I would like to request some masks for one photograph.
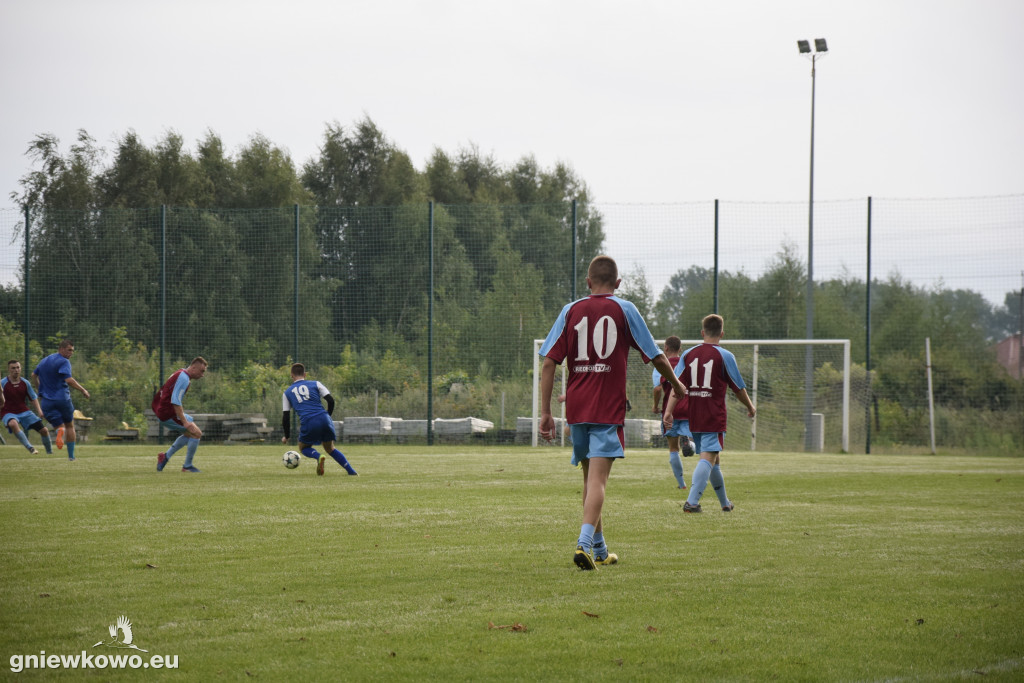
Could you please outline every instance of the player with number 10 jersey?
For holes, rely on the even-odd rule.
[[[559,364],[567,358],[568,378],[567,392],[573,397],[566,405],[566,419],[569,424],[624,424],[626,410],[626,367],[630,348],[637,348],[646,364],[661,353],[644,321],[634,304],[610,294],[595,294],[565,305],[540,350],[540,355],[550,358]]]

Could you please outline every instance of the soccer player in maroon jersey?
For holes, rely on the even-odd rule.
[[[735,508],[727,496],[720,466],[720,453],[723,449],[727,422],[726,411],[726,390],[730,388],[748,410],[748,417],[753,418],[756,410],[748,395],[734,355],[719,345],[723,335],[724,327],[723,317],[713,314],[703,318],[701,331],[703,343],[684,352],[675,369],[688,391],[689,423],[700,457],[692,475],[690,492],[683,511],[696,514],[702,511],[699,501],[709,481],[717,494],[723,511],[730,512]],[[671,396],[665,409],[664,424],[669,427],[677,398]]]
[[[13,359],[8,361],[8,374],[0,380],[0,420],[33,456],[39,452],[29,442],[27,429],[34,429],[39,432],[47,454],[53,454],[48,431],[41,417],[43,413],[37,395],[30,383],[21,377],[21,362]],[[35,413],[30,410],[29,406],[34,407]]]
[[[669,462],[679,489],[686,489],[683,465],[679,455],[681,449],[683,457],[690,457],[695,454],[688,422],[687,400],[685,398],[676,404],[672,428],[662,428],[669,450]],[[670,394],[668,382],[655,370],[652,374],[654,404],[651,412],[658,414],[660,423]],[[677,366],[681,349],[681,340],[675,335],[665,338],[665,353],[674,370]]]
[[[181,472],[200,473],[199,469],[193,465],[193,459],[202,437],[202,431],[195,423],[192,416],[184,413],[183,400],[192,380],[201,379],[207,371],[208,363],[203,357],[195,357],[187,367],[176,371],[168,378],[154,396],[151,406],[160,424],[179,435],[166,452],[159,453],[157,457],[157,471],[162,471],[173,454],[182,448],[186,447],[186,455]]]
[[[602,513],[608,476],[615,459],[624,457],[623,427],[626,410],[626,367],[630,347],[638,349],[645,363],[652,362],[672,385],[675,395],[683,396],[683,387],[665,356],[657,346],[645,322],[634,305],[613,295],[621,283],[615,261],[601,254],[591,261],[586,279],[591,295],[568,304],[563,308],[540,350],[542,356],[540,436],[549,441],[555,437],[551,401],[556,366],[568,358],[566,418],[570,426],[573,445],[572,465],[582,464],[583,474],[583,521],[573,560],[580,569],[591,570],[598,564],[615,564],[618,558],[609,552],[603,536]]]

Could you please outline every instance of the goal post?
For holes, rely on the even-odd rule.
[[[757,409],[757,416],[750,423],[750,450],[805,450],[805,433],[808,426],[805,419],[806,348],[813,348],[814,370],[814,400],[812,425],[820,431],[817,442],[825,449],[850,453],[851,425],[851,356],[849,339],[757,339],[751,340],[722,340],[721,345],[735,355],[749,394]],[[633,409],[627,416],[627,429],[631,419],[660,419],[652,412],[653,367],[642,362],[639,353],[631,350],[627,375],[627,394]],[[532,446],[538,445],[540,359],[539,351],[544,339],[534,339],[532,417],[533,421]],[[745,426],[745,408],[728,392],[730,435],[738,434]],[[683,351],[703,342],[700,340],[682,340]],[[560,370],[564,387],[566,369],[563,362]],[[664,347],[664,340],[657,340],[660,349]],[[562,403],[560,407],[563,418],[565,407]]]

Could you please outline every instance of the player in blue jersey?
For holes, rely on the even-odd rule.
[[[194,422],[192,416],[185,414],[183,408],[183,401],[192,381],[203,377],[208,367],[208,363],[203,357],[195,357],[189,366],[175,371],[164,383],[154,396],[151,405],[156,416],[162,426],[179,435],[166,452],[159,453],[157,459],[157,471],[162,471],[173,454],[183,447],[187,447],[185,460],[181,472],[197,473],[201,471],[192,464],[202,436],[202,431]]]
[[[337,437],[331,415],[334,409],[334,398],[323,384],[318,381],[307,380],[305,368],[302,363],[294,363],[290,371],[292,383],[284,392],[282,403],[283,413],[282,422],[283,434],[282,443],[287,443],[290,437],[291,409],[297,412],[300,422],[300,432],[298,438],[300,453],[318,461],[317,475],[323,475],[327,455],[318,453],[313,446],[322,444],[325,452],[331,456],[350,475],[354,476],[358,474],[344,456],[334,445]],[[326,401],[327,405],[325,410],[322,401]]]
[[[70,359],[76,348],[71,340],[64,339],[59,345],[57,352],[46,357],[33,370],[32,379],[40,398],[40,404],[44,417],[57,429],[56,444],[59,449],[67,445],[69,461],[75,461],[75,447],[77,438],[74,423],[74,407],[70,395],[70,388],[80,391],[87,400],[90,396],[88,391],[72,377],[72,373]]]
[[[34,455],[39,453],[31,444],[28,438],[28,429],[34,429],[39,432],[47,454],[53,454],[48,431],[41,417],[43,413],[37,395],[30,384],[21,377],[22,366],[19,360],[8,360],[8,374],[0,382],[0,420],[29,452]],[[35,408],[35,412],[29,409],[29,405]]]

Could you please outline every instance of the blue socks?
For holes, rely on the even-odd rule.
[[[41,434],[41,440],[47,454],[52,454],[52,446],[50,438],[48,434]]]
[[[595,526],[590,524],[582,524],[581,530],[577,545],[582,547],[586,551],[591,552],[594,545]]]
[[[69,460],[74,460],[75,456],[74,454],[76,442],[67,442],[66,445]]]
[[[332,449],[328,454],[351,475],[355,475],[356,471],[352,467],[343,454],[336,448]],[[309,446],[301,450],[301,454],[312,459],[317,460],[321,457],[319,452],[313,446]]]
[[[184,436],[187,440],[186,458],[182,468],[188,468],[192,466],[192,461],[200,442],[200,439]],[[177,439],[175,443],[177,444]]]
[[[16,436],[19,441],[25,448],[31,452],[32,448],[31,444],[25,431],[21,430],[16,432]]]
[[[678,485],[678,488],[685,489],[686,485],[684,475],[683,465],[678,451],[672,451],[669,455],[669,462]]]
[[[691,505],[697,505],[708,483],[712,470],[712,466],[710,462],[702,458],[698,462],[694,469],[691,479],[691,486],[687,501]]]
[[[330,453],[331,457],[349,473],[347,474],[353,475],[357,474],[353,468],[339,449],[335,448]]]
[[[712,469],[709,476],[709,481],[713,487],[722,507],[726,507],[730,504],[726,494],[723,476],[719,465],[715,465]]]

